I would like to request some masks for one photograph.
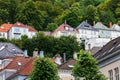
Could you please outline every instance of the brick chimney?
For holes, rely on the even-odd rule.
[[[110,29],[112,26],[112,22],[109,23]]]

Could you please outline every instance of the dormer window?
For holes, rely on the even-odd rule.
[[[88,25],[84,25],[86,27],[90,27]]]
[[[70,32],[71,31],[75,30],[73,28],[69,28]]]
[[[68,30],[68,26],[65,26],[65,30]]]

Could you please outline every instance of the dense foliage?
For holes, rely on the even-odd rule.
[[[77,61],[74,68],[73,69],[73,75],[76,77],[85,77],[86,79],[87,80],[108,80],[103,76],[105,75],[101,74],[101,72],[99,70],[98,63],[95,58],[93,58],[90,52],[81,50],[80,51],[78,55]]]
[[[81,48],[82,50],[82,45],[81,47],[79,41],[78,43],[75,37],[71,36],[65,36],[67,37],[63,36],[59,38],[56,38],[52,36],[45,36],[42,32],[38,32],[32,39],[29,38],[25,35],[22,36],[21,39],[15,40],[11,40],[11,42],[15,44],[20,47],[20,48],[24,50],[25,49],[27,49],[30,56],[34,55],[33,54],[33,52],[35,49],[36,47],[40,52],[41,50],[44,51],[45,56],[50,57],[52,57],[57,53],[61,54],[62,57],[64,52],[65,54],[66,52],[67,58],[71,58],[73,56],[70,54],[74,53],[74,51],[78,52]]]
[[[0,0],[0,24],[7,22],[13,23],[17,21],[21,21],[22,23],[27,24],[32,26],[38,30],[46,30],[51,31],[55,29],[57,25],[59,25],[65,21],[66,19],[67,21],[67,23],[74,27],[76,27],[84,20],[89,20],[87,21],[91,24],[93,24],[93,21],[99,21],[108,26],[110,21],[116,23],[118,22],[120,25],[120,1],[118,0],[4,0]],[[50,28],[51,27],[53,28]]]
[[[30,75],[30,80],[59,80],[58,74],[58,70],[56,64],[52,62],[52,60],[48,58],[43,58],[39,57],[35,62],[34,65],[33,70]]]

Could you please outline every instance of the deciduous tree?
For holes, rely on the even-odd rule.
[[[76,77],[85,77],[86,79],[87,80],[108,80],[104,77],[105,76],[101,74],[99,70],[98,63],[95,58],[93,58],[90,52],[86,51],[80,50],[80,53],[79,51],[77,61],[73,69],[73,75]]]
[[[52,60],[48,58],[44,58],[38,57],[34,64],[34,67],[32,72],[30,76],[30,80],[59,80],[58,74],[58,70],[56,64],[52,62]]]

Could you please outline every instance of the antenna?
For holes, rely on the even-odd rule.
[[[4,46],[3,45],[0,49],[0,51],[4,49],[6,47]]]

